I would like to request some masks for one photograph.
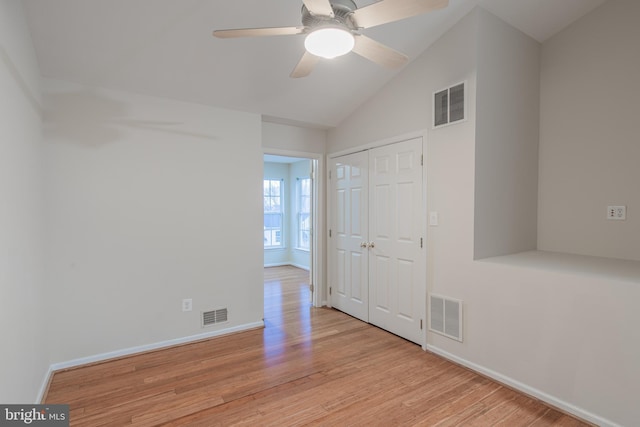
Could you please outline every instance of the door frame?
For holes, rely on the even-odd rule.
[[[312,177],[312,231],[310,261],[311,279],[314,289],[312,293],[312,305],[315,307],[321,307],[327,303],[324,297],[326,285],[324,277],[325,277],[325,226],[324,217],[325,213],[324,204],[324,182],[325,158],[323,154],[305,152],[299,151],[267,148],[263,148],[263,155],[274,155],[311,160],[312,164],[312,172],[316,175]]]
[[[424,163],[425,167],[422,168],[423,191],[422,198],[422,209],[425,214],[421,226],[422,233],[425,237],[425,249],[424,276],[426,281],[425,286],[425,294],[423,297],[425,324],[423,329],[421,346],[425,352],[427,348],[427,330],[429,311],[428,312],[429,277],[428,273],[429,259],[428,211],[427,192],[428,183],[427,178],[427,141],[428,129],[421,130],[395,136],[360,145],[347,149],[329,153],[327,155],[328,160],[326,163],[326,188],[331,190],[331,183],[329,182],[330,170],[333,159],[347,155],[417,138],[422,138],[422,148]],[[326,233],[327,239],[326,274],[327,280],[325,293],[327,296],[327,306],[331,308],[331,299],[329,296],[329,281],[333,267],[332,262],[332,258],[329,253],[331,246],[329,231],[332,227],[331,204],[331,197],[326,197],[326,216],[327,220]]]

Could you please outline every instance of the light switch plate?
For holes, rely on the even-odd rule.
[[[429,213],[429,225],[432,226],[438,226],[439,222],[438,216],[438,212],[433,211]]]

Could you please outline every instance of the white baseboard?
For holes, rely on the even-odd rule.
[[[133,347],[114,351],[52,364],[46,374],[38,396],[37,403],[41,402],[47,390],[49,380],[54,372],[59,370],[66,369],[135,354],[149,351],[188,343],[238,332],[264,327],[264,321],[255,322],[189,336]]]
[[[276,267],[292,265],[288,262],[282,262],[280,263],[272,263],[264,264],[263,267],[267,268],[272,267]]]
[[[309,266],[303,266],[303,265],[290,262],[284,262],[280,263],[276,263],[264,264],[263,266],[266,268],[272,267],[289,266],[297,267],[298,268],[309,271]]]
[[[42,383],[35,401],[35,404],[40,404],[42,403],[46,393],[47,393],[50,380],[52,376],[53,372],[52,366],[50,365]]]
[[[527,394],[551,405],[565,412],[602,427],[623,427],[618,424],[555,397],[497,372],[461,358],[445,351],[437,347],[427,344],[426,349],[429,351],[449,360],[495,380],[507,386]]]

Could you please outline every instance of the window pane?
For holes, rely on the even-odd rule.
[[[301,213],[300,216],[300,229],[306,230],[310,229],[310,214],[306,213]]]
[[[301,180],[301,195],[304,196],[310,196],[310,179],[306,178]]]
[[[281,214],[269,214],[265,213],[264,218],[264,228],[267,229],[273,229],[275,228],[280,229],[282,224],[282,219]]]
[[[282,209],[282,193],[281,195],[282,184],[280,180],[263,180],[263,198],[264,220],[264,247],[282,247],[282,224],[283,220]]]
[[[297,248],[308,250],[310,245],[310,223],[311,219],[310,214],[310,207],[311,178],[300,178],[298,185],[298,195],[297,206],[298,210],[297,223]]]
[[[271,196],[280,196],[280,181],[274,180],[272,180],[271,183]]]
[[[310,188],[311,181],[308,177],[300,180],[300,187],[298,205],[299,209],[299,213],[309,213],[311,210],[311,201],[310,194],[311,186]]]

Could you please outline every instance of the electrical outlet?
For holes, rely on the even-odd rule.
[[[608,206],[607,209],[607,219],[610,220],[626,220],[626,206]]]
[[[192,299],[183,299],[182,302],[182,310],[183,312],[187,312],[192,311],[193,303]]]

